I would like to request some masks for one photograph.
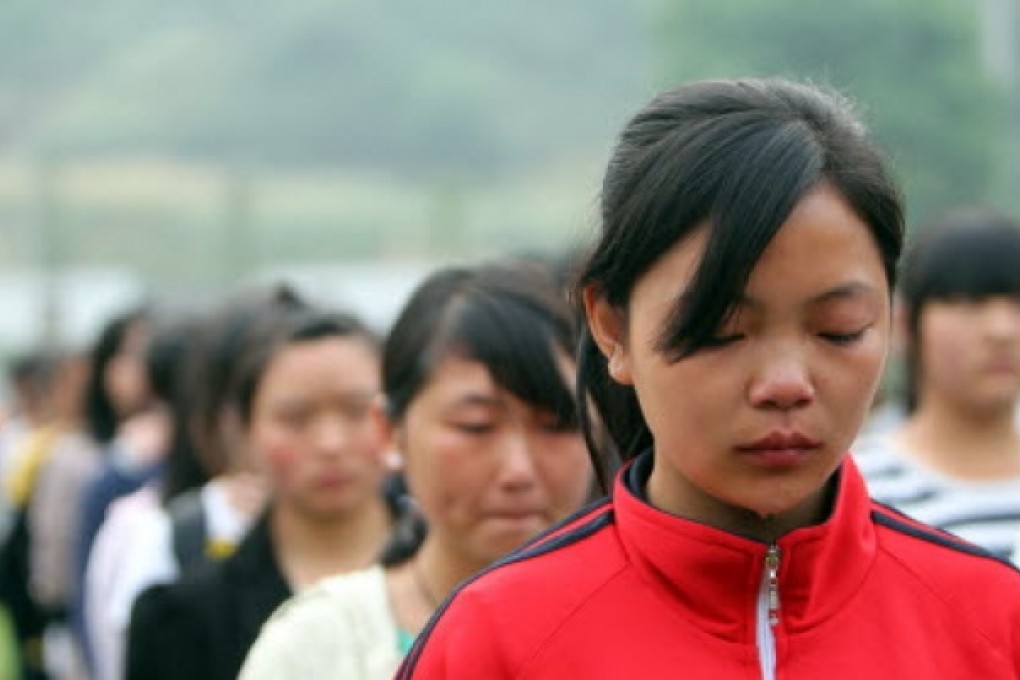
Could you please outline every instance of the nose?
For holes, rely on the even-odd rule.
[[[770,356],[763,359],[749,387],[749,399],[753,407],[786,411],[802,408],[812,403],[815,397],[815,391],[805,362],[800,352],[793,348],[784,348],[773,352]]]
[[[536,477],[535,463],[528,434],[523,428],[514,428],[504,434],[503,440],[500,444],[499,473],[500,482],[504,487],[518,489],[531,487],[535,483]]]
[[[314,443],[317,450],[323,453],[337,453],[343,449],[347,440],[348,429],[340,418],[327,418],[323,417],[317,425],[314,432]]]

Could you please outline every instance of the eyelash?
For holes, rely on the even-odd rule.
[[[485,435],[492,431],[493,427],[490,423],[458,423],[453,426],[463,433],[471,435]]]
[[[705,341],[704,346],[707,349],[719,348],[727,345],[744,338],[744,336],[740,334],[726,336],[710,337]]]
[[[861,340],[867,328],[855,332],[846,334],[834,333],[820,333],[819,337],[829,342],[839,346],[844,346],[852,344]],[[734,335],[714,337],[707,339],[704,346],[707,349],[720,348],[743,339],[745,335],[739,334]]]
[[[862,339],[864,334],[867,329],[862,329],[862,330],[847,334],[837,334],[827,333],[819,334],[822,338],[834,344],[841,346],[849,345],[859,341]]]

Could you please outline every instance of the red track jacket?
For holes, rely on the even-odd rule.
[[[647,453],[620,473],[612,499],[597,504],[466,583],[443,606],[420,637],[396,678],[497,680],[526,678],[542,680],[708,678],[715,680],[761,678],[833,680],[871,678],[977,679],[1020,678],[1020,573],[961,540],[918,523],[870,500],[861,477],[849,456],[841,468],[837,500],[832,516],[823,524],[796,530],[769,546],[664,513],[642,499],[652,460]]]

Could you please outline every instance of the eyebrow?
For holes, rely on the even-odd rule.
[[[491,408],[501,405],[501,400],[496,396],[474,393],[468,393],[459,396],[454,400],[453,404],[459,407],[482,407]]]
[[[376,397],[380,392],[377,390],[357,388],[351,389],[338,392],[335,396],[344,401],[367,401]],[[295,404],[302,404],[311,400],[308,395],[303,393],[297,394],[293,392],[286,392],[278,397],[275,403],[279,405],[287,406]]]
[[[808,304],[818,305],[838,300],[854,298],[871,294],[878,290],[873,286],[863,282],[849,282],[819,293],[808,300]],[[749,296],[743,295],[738,299],[738,304],[754,307],[761,307],[761,301]]]
[[[829,302],[829,301],[856,297],[874,293],[877,289],[872,285],[861,282],[851,282],[834,288],[824,292],[812,298],[809,302],[813,304]]]

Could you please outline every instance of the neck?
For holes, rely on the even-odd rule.
[[[655,466],[647,484],[647,498],[652,505],[672,514],[736,535],[770,544],[793,530],[823,522],[831,512],[838,480],[834,475],[822,488],[814,492],[791,508],[775,515],[763,516],[751,510],[729,504],[702,491],[693,485],[680,479],[674,480],[668,479],[666,474],[656,473],[665,466]]]
[[[418,573],[430,595],[440,601],[446,598],[458,584],[487,566],[487,562],[470,559],[445,545],[442,537],[438,531],[430,531],[414,559]]]
[[[911,417],[897,435],[898,441],[911,456],[952,477],[978,479],[1020,475],[1020,431],[1016,423],[1016,404],[1004,404],[1001,408],[978,410],[965,408],[926,395],[918,409]]]
[[[357,510],[340,517],[318,518],[282,503],[273,504],[270,522],[275,550],[286,578],[295,591],[328,576],[367,567],[377,560],[386,542],[390,529],[391,517],[382,498],[373,495],[372,500]]]
[[[416,633],[422,630],[438,606],[458,584],[485,567],[487,563],[464,558],[460,552],[450,547],[434,527],[412,558],[387,570],[387,584],[390,601],[397,624],[405,630]]]

